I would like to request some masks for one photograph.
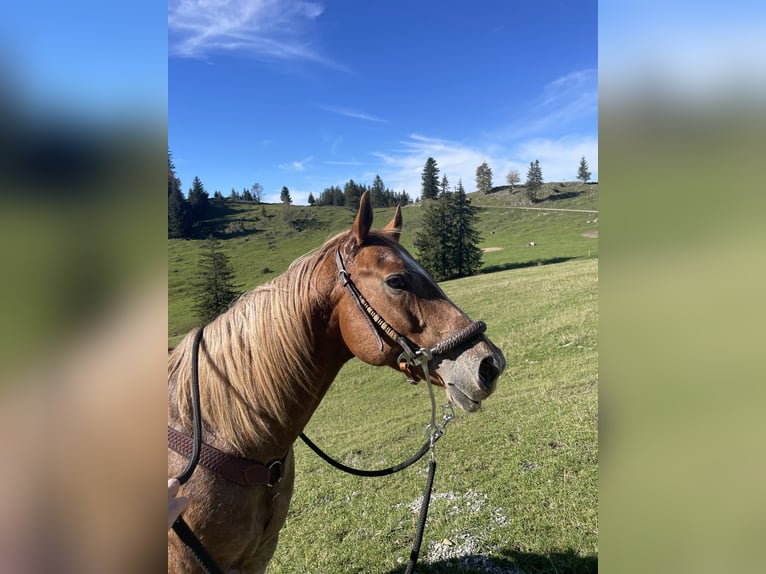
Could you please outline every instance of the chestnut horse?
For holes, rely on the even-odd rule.
[[[351,230],[337,235],[311,254],[296,260],[284,274],[242,296],[226,311],[205,327],[199,346],[198,367],[204,444],[235,457],[271,464],[264,484],[242,486],[200,465],[180,492],[192,501],[183,517],[224,572],[263,573],[277,546],[278,535],[286,519],[294,482],[293,444],[310,419],[343,364],[355,356],[369,365],[399,367],[400,343],[394,338],[399,334],[423,351],[473,324],[472,320],[452,303],[424,269],[398,244],[402,221],[400,208],[383,230],[371,230],[373,215],[368,194],[364,193]],[[468,411],[475,411],[492,392],[505,364],[504,354],[479,331],[474,336],[427,363],[433,382],[444,387],[450,401]],[[192,435],[191,361],[195,332],[189,333],[168,358],[168,426],[186,435]],[[201,572],[195,561],[173,532],[168,533],[168,571],[174,573]],[[188,458],[168,450],[168,477],[176,476],[184,469]],[[350,282],[366,304],[382,314],[373,323],[349,287]],[[276,466],[281,472],[273,479],[270,471]]]

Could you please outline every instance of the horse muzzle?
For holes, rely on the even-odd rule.
[[[463,410],[473,412],[479,409],[482,401],[491,395],[496,389],[497,380],[505,369],[506,361],[502,352],[486,339],[467,350],[453,360],[444,360],[438,369],[449,399]]]

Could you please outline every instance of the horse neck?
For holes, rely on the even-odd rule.
[[[206,327],[199,354],[199,373],[203,419],[217,446],[251,458],[264,460],[283,455],[310,419],[341,367],[352,356],[344,345],[333,310],[340,293],[331,257],[316,255],[300,263],[275,280],[247,294],[230,309]],[[185,377],[175,377],[178,388],[178,410],[183,426],[190,427],[188,384],[179,384],[190,379],[190,363],[187,359],[179,370],[186,371]],[[191,333],[186,339],[186,357],[190,356]]]

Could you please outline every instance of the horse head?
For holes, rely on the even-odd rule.
[[[336,254],[338,272],[345,289],[335,310],[344,342],[350,352],[362,361],[372,365],[402,368],[402,354],[407,355],[406,349],[426,353],[427,366],[433,383],[444,387],[449,400],[467,411],[478,410],[482,401],[495,390],[496,383],[506,364],[504,355],[482,332],[485,325],[475,323],[450,300],[430,275],[399,243],[402,224],[401,208],[397,208],[394,218],[381,230],[372,230],[373,213],[368,194],[364,193],[351,230]],[[407,371],[412,379],[423,378],[423,365]],[[441,349],[431,357],[428,350]]]

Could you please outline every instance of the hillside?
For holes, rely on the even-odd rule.
[[[489,337],[502,349],[509,364],[479,413],[459,412],[435,450],[439,465],[417,572],[423,573],[460,572],[590,573],[598,571],[598,214],[580,210],[597,210],[597,191],[590,189],[569,197],[526,205],[507,191],[482,197],[470,196],[481,207],[479,223],[485,250],[483,274],[442,283],[447,295],[470,316],[487,321]],[[297,442],[295,495],[269,572],[293,573],[342,571],[400,573],[409,554],[425,477],[425,460],[392,477],[369,479],[339,473]],[[426,386],[408,384],[397,370],[372,367],[354,359],[344,366],[305,430],[310,437],[343,463],[360,468],[383,468],[407,459],[420,445],[430,410]],[[243,288],[250,288],[284,270],[290,262],[351,225],[354,211],[342,208],[295,208],[292,225],[285,222],[281,205],[252,206],[224,204],[219,215],[229,228],[223,247],[229,254]],[[194,275],[200,241],[169,241],[169,342],[172,346],[195,323],[190,314],[189,282]],[[402,241],[409,250],[420,219],[420,206],[406,206]],[[392,217],[393,209],[375,210],[375,227],[381,227]],[[438,403],[446,399],[443,390],[436,389]]]
[[[491,194],[469,194],[472,203],[480,208],[478,228],[483,240],[480,245],[484,250],[482,273],[598,256],[598,185],[567,182],[545,184],[539,195],[541,200],[531,205],[521,185],[512,191],[502,186]],[[319,246],[330,237],[349,228],[356,211],[350,208],[292,206],[286,218],[283,205],[261,205],[224,201],[215,203],[214,221],[223,229],[223,249],[230,258],[241,290],[249,290],[285,271],[293,260]],[[202,240],[172,240],[168,241],[168,346],[174,346],[184,334],[197,325],[191,310],[193,283]],[[404,227],[401,240],[403,245],[417,257],[412,241],[419,228],[421,208],[416,204],[403,207]],[[393,215],[393,208],[375,209],[375,227],[382,227]]]

